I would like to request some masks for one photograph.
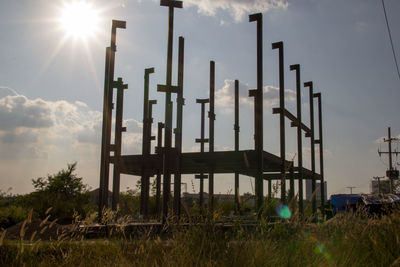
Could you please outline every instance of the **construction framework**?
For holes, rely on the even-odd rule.
[[[300,64],[290,65],[290,70],[296,71],[297,117],[285,108],[284,65],[284,42],[273,43],[271,48],[279,50],[279,108],[273,108],[273,114],[280,114],[280,157],[263,150],[263,48],[262,13],[249,15],[249,22],[257,22],[257,88],[249,91],[249,97],[254,97],[254,150],[239,150],[239,81],[235,79],[235,106],[234,135],[235,145],[233,151],[214,151],[215,93],[215,62],[210,60],[210,89],[209,98],[196,100],[201,106],[201,138],[194,140],[201,145],[201,152],[182,152],[183,108],[185,101],[183,97],[184,59],[184,38],[179,36],[178,74],[177,85],[172,85],[173,36],[174,8],[182,8],[182,1],[161,0],[159,5],[168,7],[169,11],[166,80],[166,85],[157,85],[157,91],[165,94],[165,121],[158,123],[157,145],[154,154],[151,153],[151,141],[157,139],[151,135],[153,122],[152,113],[152,105],[156,104],[156,100],[149,100],[149,75],[154,72],[154,68],[145,69],[144,82],[144,97],[142,145],[142,155],[121,155],[121,137],[126,128],[122,126],[123,110],[123,91],[128,88],[121,78],[114,80],[114,73],[116,46],[116,28],[125,29],[126,25],[124,21],[112,20],[111,47],[106,48],[106,56],[103,117],[100,176],[99,213],[100,218],[104,208],[108,206],[107,196],[109,185],[109,174],[110,164],[114,164],[113,173],[113,187],[112,208],[116,209],[119,203],[120,181],[120,174],[141,176],[140,212],[146,220],[149,215],[149,203],[150,177],[156,176],[156,211],[164,224],[171,218],[179,218],[181,214],[181,175],[186,174],[194,174],[200,181],[200,206],[203,213],[203,179],[209,179],[209,188],[208,211],[212,214],[214,206],[214,174],[229,173],[234,174],[235,211],[239,211],[239,175],[247,175],[255,178],[255,208],[260,216],[264,201],[263,181],[268,181],[268,197],[271,197],[271,184],[273,180],[281,180],[281,202],[287,204],[286,191],[286,181],[289,180],[289,200],[295,199],[295,180],[298,180],[298,191],[299,211],[303,213],[303,179],[312,179],[312,190],[316,190],[316,180],[320,180],[323,187],[323,153],[320,153],[320,174],[315,171],[315,144],[320,144],[320,151],[323,151],[321,94],[313,92],[313,82],[307,82],[303,85],[309,88],[310,120],[310,128],[302,122],[301,109],[301,91]],[[292,127],[297,127],[298,166],[285,158],[285,118],[290,119]],[[303,167],[303,149],[302,134],[311,139],[311,171]],[[114,144],[111,144],[111,127],[114,89],[117,89],[116,118],[115,123]],[[314,98],[318,98],[319,130],[319,140],[314,137]],[[176,103],[177,107],[176,128],[172,131],[173,103],[170,98],[172,93],[177,94]],[[208,103],[209,137],[205,138],[204,126],[205,122],[205,107]],[[317,205],[315,197],[312,201],[313,212],[316,212]],[[324,189],[320,188],[322,205],[324,204]],[[174,196],[171,202],[171,184],[174,185]],[[204,151],[204,143],[209,143],[209,151]],[[175,147],[172,146],[173,133],[175,138]],[[174,175],[173,184],[170,175]],[[173,208],[171,213],[171,203]]]

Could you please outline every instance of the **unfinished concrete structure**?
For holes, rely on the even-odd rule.
[[[119,200],[119,184],[120,174],[141,176],[141,201],[140,210],[146,219],[149,214],[149,183],[150,177],[156,176],[156,198],[157,214],[161,215],[163,224],[172,216],[179,218],[181,211],[181,196],[180,187],[182,174],[195,174],[200,181],[200,204],[202,208],[203,179],[209,179],[208,200],[209,213],[213,213],[214,201],[214,173],[234,173],[235,210],[239,211],[239,174],[255,177],[256,211],[261,214],[264,201],[263,181],[268,180],[268,196],[271,197],[271,184],[273,180],[281,180],[281,201],[286,204],[286,180],[290,180],[289,199],[295,198],[295,180],[298,180],[299,210],[303,212],[303,179],[311,179],[315,191],[315,181],[320,180],[323,185],[323,156],[320,152],[320,175],[315,172],[315,144],[319,144],[322,152],[322,134],[321,93],[314,94],[312,81],[304,83],[304,87],[309,87],[310,105],[310,128],[302,122],[301,111],[301,94],[300,65],[291,65],[290,70],[296,70],[297,117],[285,109],[284,92],[284,60],[283,42],[272,43],[272,49],[279,49],[279,107],[273,109],[273,114],[280,114],[280,157],[263,150],[263,76],[262,13],[249,15],[249,22],[257,22],[257,88],[249,91],[249,97],[254,97],[254,150],[239,150],[239,81],[235,79],[235,116],[234,127],[235,145],[233,151],[214,151],[214,122],[216,118],[214,110],[215,90],[215,62],[210,60],[210,93],[208,99],[199,99],[202,108],[201,127],[201,138],[194,140],[201,144],[201,152],[182,152],[182,136],[183,128],[182,121],[184,100],[183,96],[184,58],[184,37],[179,37],[178,74],[177,85],[172,85],[172,65],[174,8],[182,8],[182,1],[161,0],[159,5],[168,7],[169,11],[166,80],[164,85],[157,85],[157,91],[165,94],[165,121],[158,123],[157,146],[154,155],[150,152],[151,141],[156,139],[151,134],[152,122],[152,106],[156,102],[149,99],[149,75],[155,71],[151,68],[145,70],[142,155],[121,155],[121,135],[126,129],[122,126],[123,90],[127,88],[120,77],[114,82],[114,70],[116,46],[116,28],[125,28],[125,21],[112,21],[111,47],[106,49],[106,59],[103,116],[101,160],[99,206],[99,215],[107,204],[105,195],[109,186],[109,165],[114,163],[113,182],[113,209],[117,207]],[[292,127],[297,127],[298,159],[297,166],[285,159],[285,118],[290,119]],[[303,132],[311,141],[311,171],[303,167],[302,139]],[[111,144],[111,117],[113,105],[112,101],[113,89],[117,87],[116,123],[114,144]],[[314,138],[314,98],[318,98],[319,118],[319,140]],[[176,128],[172,131],[173,103],[170,97],[173,93],[177,95]],[[209,138],[204,138],[205,108],[208,102]],[[171,175],[174,175],[174,196],[171,202]],[[204,151],[204,145],[209,142],[209,151]],[[313,199],[313,210],[315,213],[317,203]],[[172,138],[175,134],[175,147],[172,147]],[[172,215],[170,209],[171,203],[173,208]],[[112,150],[114,155],[109,155]]]

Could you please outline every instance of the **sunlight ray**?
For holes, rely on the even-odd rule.
[[[97,74],[93,58],[89,47],[88,42],[84,41],[84,46],[86,53],[85,52],[89,65],[90,71],[92,75],[92,79],[94,80],[96,88],[96,90],[98,90],[100,95],[102,95],[101,84],[101,83]]]
[[[45,72],[46,72],[48,68],[60,51],[64,46],[64,45],[68,39],[68,37],[66,34],[60,41],[52,52],[46,60],[36,76],[36,77],[34,82],[40,79]]]

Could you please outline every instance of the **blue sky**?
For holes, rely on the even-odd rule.
[[[264,22],[264,150],[279,154],[279,117],[272,114],[272,108],[277,106],[278,68],[278,53],[270,48],[272,42],[283,41],[285,52],[285,84],[288,109],[295,113],[294,98],[295,74],[289,71],[289,64],[301,64],[303,82],[313,80],[316,93],[321,91],[323,100],[325,170],[329,194],[347,192],[346,186],[356,186],[355,192],[368,192],[371,176],[382,176],[387,167],[379,158],[377,151],[380,145],[375,141],[385,135],[390,125],[394,136],[400,135],[398,120],[400,92],[400,82],[396,72],[381,2],[377,0],[301,0],[295,1],[273,0],[214,0],[188,0],[183,2],[185,8],[175,11],[173,82],[176,82],[178,36],[185,36],[184,121],[184,151],[198,151],[200,147],[193,142],[200,136],[200,107],[194,100],[208,97],[209,73],[209,60],[216,61],[216,150],[233,149],[232,80],[239,79],[241,92],[240,137],[240,149],[253,148],[253,115],[252,100],[247,97],[247,90],[256,87],[256,24],[248,22],[248,14],[262,11]],[[109,45],[111,19],[127,20],[127,29],[118,31],[116,66],[115,77],[122,77],[129,86],[125,96],[124,121],[129,131],[123,135],[124,154],[139,153],[141,148],[141,129],[144,68],[155,67],[150,82],[150,98],[159,100],[154,110],[154,122],[163,121],[164,95],[156,92],[156,85],[165,83],[167,25],[167,8],[159,6],[159,1],[143,0],[89,1],[100,12],[99,32],[84,40],[65,37],[66,33],[60,26],[59,20],[65,1],[31,0],[3,0],[0,12],[0,189],[5,190],[12,186],[14,194],[32,191],[31,179],[56,172],[71,162],[78,161],[78,174],[93,188],[98,187],[105,47]],[[393,0],[385,0],[396,54],[400,53],[400,2]],[[225,193],[233,189],[233,175],[217,175],[215,192]],[[296,156],[296,131],[287,124],[287,149],[289,159]],[[138,177],[122,176],[121,189],[134,186]],[[308,91],[303,89],[303,117],[308,124]],[[241,192],[252,192],[250,178],[243,176],[241,180]],[[309,140],[304,139],[305,151],[304,157],[309,158]],[[191,175],[184,177],[191,192]],[[193,180],[196,191],[198,182]]]

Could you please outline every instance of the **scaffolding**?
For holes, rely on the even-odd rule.
[[[111,46],[106,49],[106,57],[100,175],[99,216],[107,205],[106,196],[109,186],[109,174],[110,164],[114,164],[113,173],[113,197],[112,208],[116,209],[119,203],[120,181],[120,174],[141,176],[140,212],[146,220],[149,216],[149,203],[150,177],[156,176],[156,211],[164,224],[172,217],[179,218],[181,214],[181,177],[185,174],[194,174],[200,181],[200,204],[202,212],[203,179],[208,179],[208,212],[212,214],[214,206],[214,174],[229,173],[234,174],[235,211],[239,211],[239,174],[255,178],[255,209],[260,217],[264,202],[264,193],[263,182],[268,180],[268,197],[271,197],[271,184],[273,180],[281,180],[281,203],[288,203],[286,196],[286,180],[289,180],[289,200],[295,199],[295,180],[298,180],[298,190],[299,212],[303,213],[303,179],[311,179],[313,192],[317,180],[324,184],[321,93],[313,93],[313,81],[305,82],[304,87],[309,87],[310,121],[309,127],[302,122],[301,109],[301,84],[299,64],[290,65],[290,70],[296,71],[297,116],[293,114],[285,108],[284,83],[284,42],[273,43],[271,48],[279,50],[279,107],[273,109],[273,114],[280,114],[280,157],[266,151],[263,147],[263,58],[262,35],[262,13],[249,15],[249,21],[257,23],[257,88],[249,91],[249,97],[254,97],[254,150],[239,150],[239,81],[235,79],[235,117],[234,126],[235,146],[233,151],[214,151],[215,93],[215,62],[210,60],[210,89],[209,98],[196,100],[201,106],[201,138],[194,140],[201,145],[201,152],[182,152],[183,108],[185,101],[183,97],[184,59],[184,38],[179,36],[178,69],[177,85],[172,85],[172,64],[174,8],[182,8],[182,1],[161,0],[159,5],[168,7],[169,12],[166,79],[166,84],[157,86],[157,91],[165,94],[165,122],[158,122],[157,146],[154,154],[151,153],[151,141],[157,138],[151,135],[153,122],[152,113],[152,105],[156,104],[156,100],[149,100],[149,75],[154,72],[153,68],[145,69],[144,82],[144,106],[143,115],[142,154],[134,155],[121,155],[121,137],[126,128],[122,127],[123,105],[123,93],[128,87],[121,78],[114,80],[114,73],[116,46],[116,29],[125,29],[126,21],[112,21]],[[297,127],[297,150],[298,158],[297,165],[285,159],[285,119],[290,119],[292,127]],[[311,140],[311,171],[303,167],[303,149],[302,138],[303,134]],[[114,145],[111,143],[111,132],[112,110],[115,106],[112,102],[114,89],[118,90],[117,95]],[[317,140],[314,134],[314,98],[318,99],[319,132]],[[176,115],[177,127],[172,131],[173,103],[170,98],[172,93],[177,95],[176,102],[177,110]],[[320,145],[320,174],[315,172],[315,144]],[[204,126],[205,122],[205,107],[207,103],[209,108],[208,112],[209,136],[205,138]],[[312,209],[315,214],[317,208],[316,197],[312,201]],[[325,188],[321,188],[321,205],[323,205]],[[174,185],[173,201],[171,201],[171,184]],[[204,143],[209,143],[209,151],[204,151]],[[175,138],[175,147],[171,146],[173,134]],[[175,176],[171,183],[171,175]],[[171,213],[170,204],[173,208]]]

